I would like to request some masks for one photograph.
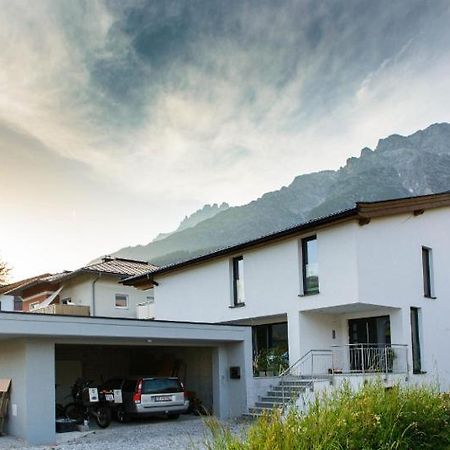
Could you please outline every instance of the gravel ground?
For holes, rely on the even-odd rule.
[[[174,421],[153,419],[125,424],[112,423],[110,427],[104,430],[100,429],[93,429],[86,433],[77,432],[57,434],[58,445],[54,446],[27,446],[23,441],[7,436],[0,437],[0,449],[29,450],[46,450],[50,449],[67,450],[157,450],[190,450],[205,449],[203,443],[207,435],[207,431],[202,418],[185,415]],[[240,435],[247,428],[247,423],[228,422],[224,424],[235,433]]]

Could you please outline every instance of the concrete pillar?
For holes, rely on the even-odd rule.
[[[226,346],[222,345],[213,349],[212,362],[213,395],[213,412],[215,416],[221,419],[227,418],[229,409],[228,403],[227,380],[227,351]]]
[[[0,378],[12,378],[11,394],[7,424],[7,433],[25,440],[31,444],[54,444],[56,440],[55,431],[55,403],[54,346],[53,342],[38,339],[32,340],[16,340],[2,341],[0,348]]]
[[[288,336],[289,358],[289,364],[292,365],[302,356],[300,344],[300,313],[294,310],[287,314],[288,324]]]
[[[52,444],[56,442],[55,427],[55,364],[54,343],[49,341],[29,340],[26,344],[26,376],[25,380],[26,388],[26,432],[25,439],[32,444]]]

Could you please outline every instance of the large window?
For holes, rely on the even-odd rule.
[[[122,294],[116,294],[115,297],[115,307],[118,308],[128,308],[128,295]]]
[[[424,296],[429,298],[433,298],[434,296],[433,276],[432,269],[432,252],[431,248],[426,247],[422,247],[422,260],[423,278]]]
[[[303,287],[303,295],[309,295],[319,293],[319,275],[318,271],[317,248],[317,236],[312,236],[307,238],[302,239],[301,243],[302,251],[302,265]]]
[[[245,301],[244,290],[244,260],[242,255],[237,257],[233,258],[232,262],[233,270],[233,300],[234,306],[238,306],[243,305]]]

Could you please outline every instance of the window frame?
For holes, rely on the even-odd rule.
[[[238,298],[238,281],[242,279],[243,284],[244,282],[244,271],[242,270],[242,274],[240,273],[239,266],[239,262],[242,261],[242,269],[244,264],[244,259],[243,255],[239,255],[232,258],[231,264],[232,268],[232,276],[233,298],[233,302],[232,307],[239,307],[245,305],[245,286],[242,290],[243,298],[241,299]]]
[[[312,291],[307,291],[307,279],[306,268],[308,264],[308,242],[315,240],[317,243],[317,235],[315,234],[302,238],[300,244],[301,248],[301,259],[302,271],[301,269],[302,277],[302,295],[305,296],[316,295],[320,293],[319,276],[318,277],[318,285],[316,290]]]
[[[433,253],[432,248],[425,246],[421,246],[422,264],[422,268],[423,290],[423,294],[425,298],[436,299],[434,290],[433,269]]]
[[[129,295],[127,294],[116,293],[114,299],[114,305],[116,309],[129,309]],[[120,296],[127,298],[126,299],[126,306],[118,306],[117,303],[117,297]]]

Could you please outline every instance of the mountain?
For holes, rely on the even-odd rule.
[[[160,233],[152,242],[158,241],[164,239],[169,236],[177,232],[194,226],[203,221],[213,217],[220,212],[224,211],[229,208],[229,204],[224,202],[219,206],[216,202],[212,205],[207,204],[189,216],[185,216],[185,217],[181,222],[178,227],[174,232],[164,233]]]
[[[160,265],[191,258],[215,249],[234,244],[340,210],[353,207],[356,201],[372,201],[428,194],[450,190],[450,123],[441,123],[432,125],[409,136],[392,135],[379,141],[375,149],[363,148],[359,157],[348,158],[345,166],[335,171],[328,170],[297,176],[289,186],[268,193],[244,206],[235,207],[207,205],[189,217],[185,218],[176,231],[165,236],[160,236],[148,244],[120,249],[113,255],[137,259],[149,260]]]

